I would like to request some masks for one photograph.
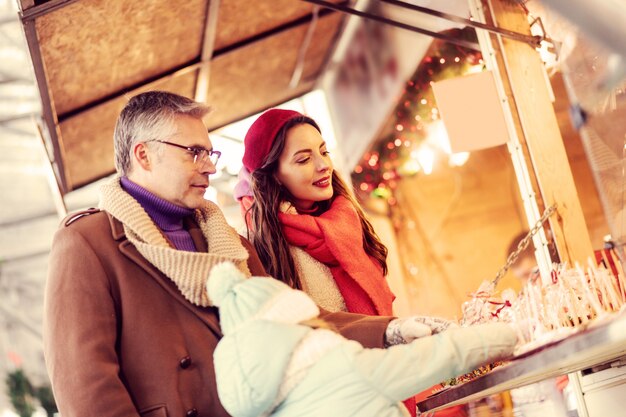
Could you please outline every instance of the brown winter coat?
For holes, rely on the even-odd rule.
[[[66,218],[55,236],[51,253],[45,303],[44,332],[44,353],[60,413],[64,417],[194,417],[224,417],[229,416],[218,401],[213,363],[213,352],[221,336],[216,308],[197,307],[186,300],[171,280],[145,260],[126,238],[121,224],[105,212],[94,210]],[[382,347],[384,331],[390,318],[356,316],[345,313],[334,313],[323,316],[337,327],[344,336],[357,340],[369,347]],[[240,238],[250,254],[248,266],[253,275],[266,275],[253,247],[245,239]],[[199,229],[191,227],[190,232],[198,249],[206,251],[206,243]]]

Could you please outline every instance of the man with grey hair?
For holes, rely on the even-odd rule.
[[[45,302],[44,333],[44,351],[58,408],[63,417],[130,417],[201,416],[224,417],[228,415],[219,402],[215,382],[213,352],[222,335],[216,310],[204,289],[211,268],[220,262],[231,261],[246,275],[266,275],[253,247],[227,224],[219,208],[203,198],[221,153],[214,149],[202,119],[209,112],[206,106],[184,97],[154,90],[131,98],[120,114],[114,133],[116,176],[101,188],[100,208],[75,213],[64,219],[54,239],[50,260]],[[324,315],[343,335],[357,340],[367,347],[382,347],[390,318],[356,316],[345,312]]]

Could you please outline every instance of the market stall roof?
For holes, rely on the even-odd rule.
[[[136,2],[121,0],[20,0],[21,17],[32,58],[43,105],[43,134],[62,192],[68,192],[114,172],[112,132],[117,115],[129,97],[143,91],[159,89],[170,91],[209,103],[216,110],[205,119],[209,129],[214,129],[310,91],[323,71],[342,28],[344,15],[325,9],[317,10],[309,3],[291,0],[187,0],[183,1],[155,0]]]

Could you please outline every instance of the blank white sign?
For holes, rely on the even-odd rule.
[[[496,89],[495,83],[491,70],[446,80],[433,83],[433,90],[439,112],[446,129],[450,142],[451,153],[474,151],[504,144],[509,140],[509,136],[504,117],[502,105]]]

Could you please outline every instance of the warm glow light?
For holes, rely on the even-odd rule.
[[[431,123],[427,128],[428,135],[427,140],[448,154],[451,154],[450,141],[446,130],[443,121],[439,120],[438,121]]]
[[[411,175],[415,174],[420,171],[421,168],[417,160],[413,159],[409,159],[402,165],[401,172],[406,175]]]
[[[225,132],[223,130],[217,133],[211,133],[210,137],[215,149],[221,151],[222,155],[217,164],[217,173],[211,176],[211,180],[219,178],[224,170],[231,176],[236,176],[241,168],[242,167],[243,147],[242,143],[227,136],[223,136],[219,133]],[[229,126],[228,129],[235,129],[237,128]]]
[[[455,166],[461,166],[465,164],[469,158],[470,154],[469,152],[457,152],[459,153],[452,154],[449,159],[450,165]]]
[[[540,55],[541,59],[544,63],[547,68],[553,68],[557,63],[557,58],[556,54],[550,51],[550,43],[546,42],[547,41],[542,41],[539,48],[536,48]]]
[[[483,72],[483,67],[480,65],[473,65],[468,68],[467,69],[465,73],[466,75],[478,73]]]
[[[431,148],[425,147],[421,147],[417,152],[417,160],[423,171],[427,175],[431,174],[434,166],[435,154]]]

